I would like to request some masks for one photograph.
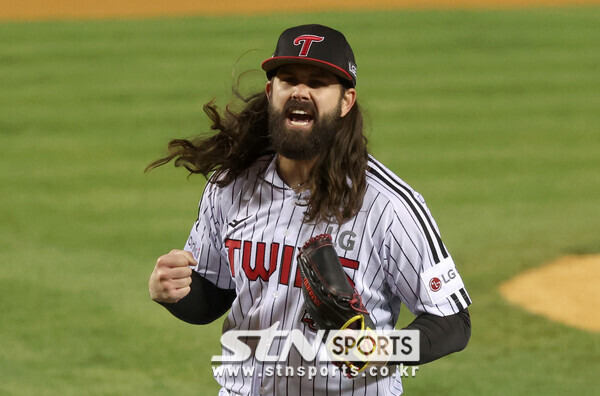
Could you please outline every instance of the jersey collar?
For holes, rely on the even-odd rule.
[[[263,181],[269,184],[275,188],[283,191],[287,194],[291,195],[295,195],[299,197],[306,198],[310,195],[310,191],[304,191],[298,194],[289,186],[283,181],[279,174],[277,170],[277,154],[274,154],[270,162],[260,177]]]

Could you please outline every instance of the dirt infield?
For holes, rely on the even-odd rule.
[[[262,0],[258,1],[236,0],[223,1],[205,0],[125,0],[121,1],[111,0],[107,1],[87,0],[24,0],[0,2],[0,19],[11,20],[67,19],[76,18],[123,18],[160,16],[201,15],[257,14],[277,11],[294,12],[326,11],[362,9],[368,10],[408,8],[417,9],[432,8],[515,8],[537,6],[551,6],[600,4],[600,0],[327,0],[305,0],[301,2],[283,2],[279,0]]]
[[[567,256],[554,261],[544,266],[527,271],[500,286],[500,291],[504,298],[513,303],[522,307],[528,311],[574,327],[595,332],[600,332],[600,317],[597,313],[600,308],[600,292],[595,285],[595,277],[600,271],[600,255],[585,255],[583,256]]]

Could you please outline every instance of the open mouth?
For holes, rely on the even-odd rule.
[[[308,111],[302,110],[293,110],[287,114],[287,118],[290,124],[294,126],[308,126],[313,120],[313,116]]]

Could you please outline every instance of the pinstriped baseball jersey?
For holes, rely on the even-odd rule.
[[[265,156],[260,158],[233,182],[222,188],[208,182],[201,200],[198,219],[193,226],[185,249],[192,252],[199,263],[195,270],[220,288],[236,289],[237,294],[223,327],[223,331],[267,329],[277,324],[279,330],[299,329],[309,341],[316,335],[311,321],[304,308],[300,277],[295,258],[299,248],[311,237],[323,233],[330,233],[336,243],[336,250],[346,273],[353,282],[378,329],[394,329],[403,302],[415,316],[425,312],[441,316],[451,315],[472,303],[449,253],[441,239],[439,231],[422,197],[373,157],[369,157],[366,192],[361,210],[354,218],[340,226],[332,224],[309,224],[302,221],[310,191],[296,193],[281,180],[276,169],[276,156]],[[308,379],[306,375],[271,375],[267,364],[252,359],[244,364],[254,367],[252,374],[224,370],[215,378],[222,386],[221,394],[247,394],[288,395],[340,393],[351,395],[398,395],[402,393],[401,375],[374,376],[368,375],[349,380],[330,365],[330,374]],[[283,365],[287,367],[301,367],[327,363],[305,362],[293,347]],[[275,354],[280,350],[282,342],[276,339],[271,348]],[[223,349],[223,356],[230,352]]]

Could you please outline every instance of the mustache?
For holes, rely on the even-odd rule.
[[[311,114],[315,117],[318,115],[317,109],[312,102],[303,101],[299,101],[294,99],[290,99],[285,105],[283,109],[284,114],[288,114],[294,110],[300,110],[305,111]]]

